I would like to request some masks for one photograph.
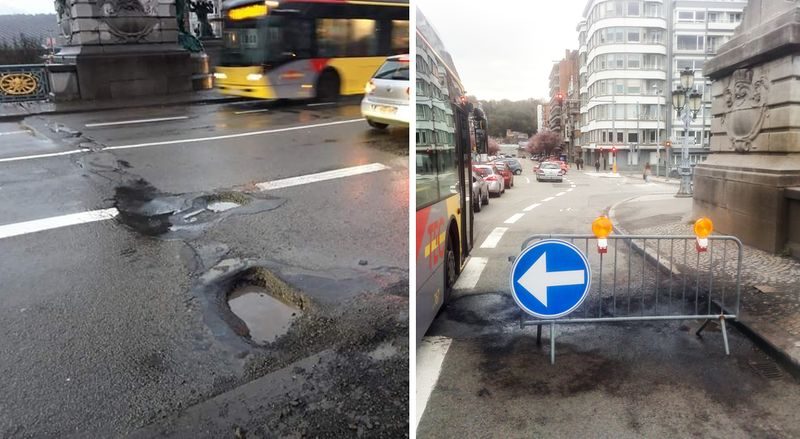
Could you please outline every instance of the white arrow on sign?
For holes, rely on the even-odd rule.
[[[585,270],[577,270],[553,272],[548,272],[546,264],[546,251],[537,260],[519,279],[517,282],[528,291],[540,302],[546,307],[548,306],[547,295],[547,291],[548,287],[572,285],[581,284],[585,283]]]

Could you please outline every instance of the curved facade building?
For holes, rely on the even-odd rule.
[[[669,92],[667,81],[667,43],[668,28],[664,2],[653,0],[590,0],[585,7],[583,20],[578,25],[579,36],[581,120],[581,143],[584,161],[591,166],[598,159],[602,168],[610,169],[613,159],[612,149],[616,149],[616,162],[620,169],[639,168],[639,160],[650,150],[655,151],[657,140],[664,138],[665,94]]]

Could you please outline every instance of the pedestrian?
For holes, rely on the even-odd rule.
[[[599,159],[596,159],[594,166],[595,166],[597,174],[598,173],[599,173],[600,168],[600,164]]]
[[[649,162],[645,164],[643,175],[643,178],[645,182],[649,182],[649,177],[651,173],[651,166]]]

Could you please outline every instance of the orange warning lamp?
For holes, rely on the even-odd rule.
[[[613,224],[607,216],[601,216],[592,221],[592,232],[597,237],[598,253],[602,254],[607,253],[608,243],[607,238],[613,230]]]
[[[708,238],[713,231],[713,222],[709,218],[705,217],[701,217],[695,222],[694,227],[694,232],[697,238],[696,243],[696,247],[698,252],[705,252],[708,247]]]

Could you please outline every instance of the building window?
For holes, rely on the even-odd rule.
[[[677,35],[677,50],[703,50],[703,37],[700,35]]]
[[[627,15],[630,16],[639,16],[640,14],[640,3],[637,1],[629,1],[628,4],[628,8]]]
[[[638,132],[628,132],[628,142],[631,143],[638,143]]]

